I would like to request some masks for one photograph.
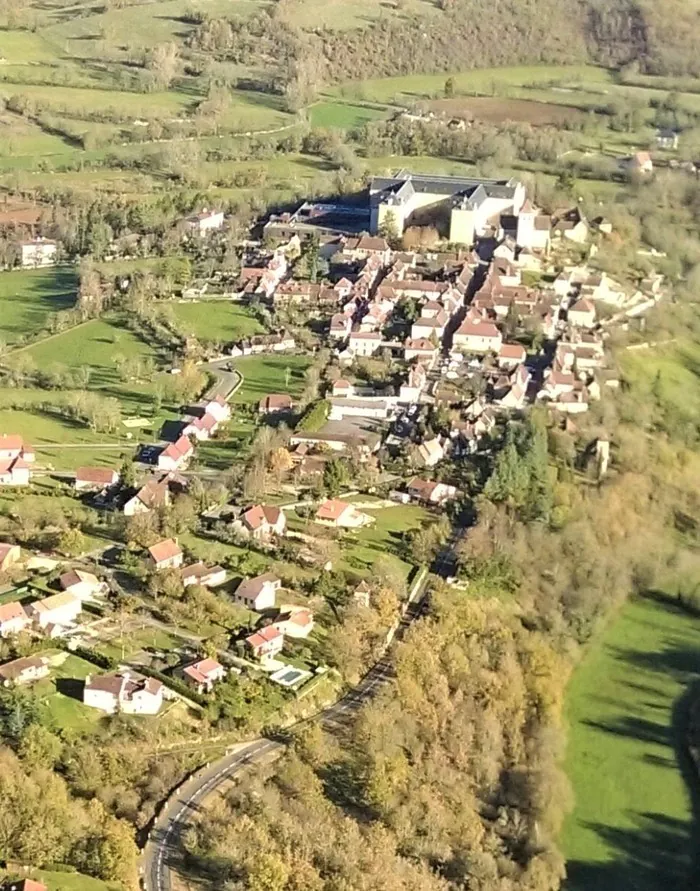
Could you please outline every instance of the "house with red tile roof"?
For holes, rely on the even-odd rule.
[[[0,572],[6,572],[20,561],[21,557],[21,550],[19,545],[8,543],[4,543],[0,542]]]
[[[374,523],[374,518],[357,509],[354,505],[335,499],[329,499],[320,505],[316,513],[315,519],[317,523],[338,528],[359,528]]]
[[[241,515],[241,526],[246,533],[256,540],[261,541],[267,540],[274,535],[284,535],[287,523],[285,513],[274,505],[262,505],[258,504],[252,506]]]
[[[117,470],[111,468],[86,466],[77,468],[75,478],[75,489],[78,491],[102,491],[116,484],[119,479],[119,474]]]
[[[194,454],[194,449],[192,444],[188,437],[184,434],[180,436],[176,442],[168,444],[160,453],[157,460],[157,465],[160,470],[173,471],[184,468]]]
[[[151,565],[157,571],[181,567],[183,560],[183,553],[177,542],[173,539],[166,539],[148,548]]]
[[[19,602],[13,602],[0,605],[0,637],[8,637],[19,633],[27,628],[31,621],[26,612]]]
[[[214,684],[223,679],[226,672],[224,666],[214,659],[210,658],[206,658],[195,662],[183,668],[181,673],[186,683],[194,688],[199,694],[211,692]]]
[[[22,437],[18,435],[10,435],[2,434],[0,438],[0,485],[16,486],[29,485],[31,473],[31,465],[35,459],[35,453],[31,446],[25,443]]]
[[[246,647],[250,652],[253,657],[264,663],[271,660],[280,653],[284,645],[284,634],[272,625],[263,628],[246,638],[245,643]]]

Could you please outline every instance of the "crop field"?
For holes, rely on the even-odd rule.
[[[561,844],[568,861],[567,891],[596,891],[609,887],[619,891],[660,891],[691,886],[689,879],[694,850],[691,801],[686,779],[697,784],[697,776],[689,772],[682,750],[682,697],[700,677],[700,622],[664,599],[640,599],[629,603],[589,651],[574,674],[567,693],[568,746],[565,768],[574,789],[575,807],[565,826]]]
[[[585,116],[581,110],[569,106],[517,99],[504,99],[484,97],[466,97],[462,98],[438,99],[422,103],[420,109],[442,116],[470,121],[476,120],[491,123],[499,123],[505,121],[524,122],[537,126],[565,124],[583,120]]]
[[[66,266],[43,270],[25,270],[0,273],[0,338],[7,345],[17,344],[25,336],[41,330],[50,314],[73,306],[76,298],[77,284],[75,270]]]
[[[231,302],[207,300],[196,303],[179,303],[172,307],[173,315],[184,327],[192,335],[203,341],[224,343],[237,340],[257,334],[264,333],[264,328],[246,308]]]

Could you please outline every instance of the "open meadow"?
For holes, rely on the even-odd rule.
[[[665,599],[648,599],[630,601],[598,640],[591,645],[568,687],[566,714],[569,734],[565,769],[573,787],[576,808],[567,820],[561,841],[568,863],[567,891],[599,891],[605,887],[622,891],[655,891],[686,887],[697,849],[693,824],[693,788],[697,797],[697,776],[692,774],[683,751],[684,696],[700,678],[700,618],[694,618]]]
[[[77,277],[74,269],[70,267],[59,267],[50,269],[0,272],[0,339],[7,345],[14,345],[42,329],[51,313],[72,307],[75,303],[77,287]]]

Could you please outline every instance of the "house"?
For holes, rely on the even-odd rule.
[[[331,317],[330,324],[330,338],[338,340],[343,340],[350,335],[352,327],[352,319],[350,315],[343,313],[336,313]]]
[[[223,679],[226,672],[224,666],[214,659],[210,658],[206,658],[195,662],[183,668],[182,673],[183,678],[187,684],[193,687],[199,694],[211,692],[214,684]]]
[[[117,673],[92,676],[88,675],[85,679],[83,693],[83,704],[98,709],[108,714],[118,713],[144,715],[156,715],[163,705],[163,683],[153,678],[144,678],[127,671]]]
[[[352,505],[337,499],[330,499],[321,504],[316,512],[315,521],[320,524],[340,528],[359,528],[374,522],[374,518],[360,511]]]
[[[511,374],[498,396],[494,399],[494,403],[501,408],[512,410],[518,410],[522,409],[525,403],[528,388],[531,378],[531,374],[524,365],[519,365]]]
[[[415,477],[408,482],[407,487],[408,494],[414,499],[427,504],[436,505],[441,505],[456,497],[457,492],[456,487],[442,483],[433,481],[429,481]]]
[[[227,574],[225,568],[218,566],[208,567],[201,561],[181,569],[181,578],[184,586],[186,587],[193,584],[197,584],[206,587],[217,587],[225,582]]]
[[[295,606],[288,607],[282,607],[279,615],[273,623],[273,627],[286,636],[297,639],[306,639],[314,628],[314,619],[313,612],[309,609],[305,607]]]
[[[50,670],[50,661],[47,657],[31,656],[13,660],[0,666],[0,683],[5,687],[29,683],[47,677]]]
[[[409,369],[407,381],[400,385],[398,401],[402,403],[417,403],[421,395],[427,384],[427,375],[422,365],[417,364]]]
[[[188,421],[182,432],[182,435],[178,443],[190,436],[194,436],[197,441],[201,441],[208,440],[216,431],[220,423],[215,416],[209,412],[205,412],[201,417],[194,418]],[[191,455],[192,450],[190,446],[190,453],[185,460],[188,460]],[[173,470],[178,468],[169,468]],[[185,444],[181,444],[183,448]]]
[[[348,348],[355,356],[366,357],[370,357],[377,353],[381,347],[383,340],[382,335],[378,332],[354,332],[350,334]]]
[[[35,268],[46,267],[54,265],[57,259],[58,245],[56,241],[42,238],[38,238],[31,240],[20,242],[20,261],[22,268]]]
[[[656,147],[665,150],[676,150],[679,145],[679,133],[672,129],[658,129],[655,138]]]
[[[281,586],[281,579],[272,573],[266,573],[259,576],[242,581],[233,595],[235,600],[253,611],[260,612],[274,607],[276,600],[276,592]]]
[[[148,548],[150,562],[155,571],[162,571],[167,569],[178,568],[182,565],[184,557],[182,550],[174,539],[166,539]]]
[[[0,637],[5,638],[21,632],[26,629],[30,623],[30,619],[26,612],[19,602],[16,601],[0,605]]]
[[[374,237],[365,235],[358,238],[348,238],[344,246],[344,253],[355,260],[376,257],[380,259],[383,263],[388,264],[391,256],[391,248],[385,239],[381,237]]]
[[[448,319],[446,314],[442,311],[433,316],[422,316],[413,323],[411,329],[410,336],[412,340],[417,340],[422,338],[440,340],[443,336]]]
[[[82,602],[79,598],[68,592],[64,591],[32,603],[28,608],[29,616],[39,628],[51,634],[55,628],[62,628],[72,625],[82,609]]]
[[[174,471],[184,468],[193,455],[194,451],[193,445],[186,435],[181,435],[176,442],[168,444],[159,454],[157,460],[157,465],[160,470],[169,471]]]
[[[0,542],[0,572],[6,572],[20,561],[21,557],[21,550],[19,545]]]
[[[102,492],[114,485],[116,485],[120,478],[118,471],[110,468],[96,467],[79,467],[76,472],[74,485],[77,491],[93,491]]]
[[[205,210],[186,219],[185,223],[188,230],[196,235],[203,236],[214,230],[218,230],[224,227],[224,216],[223,212],[217,211],[209,211]]]
[[[502,337],[500,331],[493,323],[479,319],[466,319],[454,334],[453,341],[454,346],[467,352],[475,352],[482,353],[491,352],[498,353],[502,344]]]
[[[436,437],[430,440],[427,440],[420,444],[417,449],[419,457],[423,464],[427,467],[432,467],[439,463],[445,456],[445,452],[439,438]]]
[[[270,505],[254,505],[243,513],[241,517],[241,522],[244,529],[254,540],[263,541],[274,535],[284,535],[286,528],[286,516],[278,507]]]
[[[595,306],[592,302],[586,299],[579,299],[568,309],[568,320],[569,324],[575,327],[592,328],[595,326],[596,317]]]
[[[353,600],[360,605],[367,608],[370,606],[370,599],[372,591],[371,587],[364,579],[355,589],[352,596]]]
[[[284,634],[277,629],[272,624],[259,630],[245,639],[245,644],[253,657],[264,663],[274,659],[282,650],[284,643]]]
[[[566,240],[578,244],[584,244],[588,239],[590,232],[590,227],[584,215],[577,206],[572,209],[556,214],[554,219],[553,234],[554,238]]]
[[[355,393],[355,387],[347,380],[342,378],[335,381],[332,386],[331,394],[335,397],[342,397],[347,398],[353,396]]]
[[[81,600],[89,600],[103,593],[107,586],[97,578],[94,574],[81,570],[72,569],[60,576],[59,581],[62,590],[71,594],[75,597]]]
[[[7,891],[47,891],[47,887],[43,883],[30,879],[24,879],[11,884],[7,887]]]
[[[224,423],[231,419],[231,407],[227,401],[221,396],[217,395],[212,400],[208,400],[204,405],[204,414],[212,415],[218,423]]]
[[[161,507],[167,507],[170,503],[170,492],[168,484],[168,477],[164,476],[160,480],[152,479],[142,486],[124,505],[123,510],[124,516],[132,516],[148,512]]]
[[[293,402],[291,398],[288,394],[269,394],[260,400],[258,407],[258,411],[261,415],[285,413],[290,412],[293,407]]]
[[[328,421],[337,421],[342,420],[346,417],[353,417],[370,418],[382,420],[387,419],[394,406],[394,397],[384,399],[373,397],[361,399],[331,397],[328,401],[330,406]]]
[[[0,485],[10,485],[15,486],[28,485],[30,481],[30,464],[34,462],[35,456],[33,449],[29,445],[25,444],[22,437],[17,435],[8,435],[2,434],[0,438]]]
[[[624,158],[619,161],[621,169],[625,170],[632,174],[646,176],[653,173],[654,167],[650,153],[645,151],[640,151],[629,157]]]
[[[509,344],[502,344],[497,356],[497,361],[500,368],[511,369],[516,367],[524,363],[527,357],[526,349],[521,344]]]
[[[430,368],[434,365],[437,359],[439,350],[437,346],[427,339],[423,338],[416,340],[409,338],[405,341],[404,350],[404,358],[407,363],[415,359],[424,363]]]

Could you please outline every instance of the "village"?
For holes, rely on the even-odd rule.
[[[140,443],[126,467],[83,466],[60,480],[74,498],[122,524],[114,544],[78,554],[35,552],[12,541],[0,543],[0,637],[4,640],[0,679],[4,687],[38,687],[77,658],[82,666],[77,696],[85,707],[106,714],[157,715],[168,701],[204,705],[220,686],[246,676],[303,696],[334,669],[333,638],[347,617],[373,613],[372,633],[386,636],[427,568],[454,575],[453,530],[464,533],[463,511],[471,496],[464,469],[489,457],[507,425],[537,405],[565,432],[621,381],[607,342],[614,328],[636,322],[665,295],[663,276],[651,275],[631,287],[594,268],[595,254],[614,231],[607,219],[588,220],[576,206],[547,213],[533,204],[521,182],[420,176],[401,169],[394,177],[372,179],[365,205],[350,209],[305,203],[297,213],[270,217],[260,239],[245,242],[238,282],[229,288],[231,302],[266,307],[272,322],[267,333],[243,338],[199,360],[211,383],[198,401],[162,429],[159,441]],[[239,548],[237,560],[207,562],[168,519],[198,483],[216,484],[216,475],[197,470],[196,457],[203,444],[220,440],[243,407],[232,400],[243,380],[245,357],[304,355],[324,357],[313,395],[302,403],[286,389],[262,393],[250,406],[253,429],[279,438],[262,463],[275,461],[276,488],[203,505],[193,521],[201,536]],[[41,470],[33,446],[12,430],[0,435],[0,488],[30,491]],[[205,243],[226,228],[224,214],[205,211],[187,221],[187,238]],[[443,246],[406,250],[406,235],[437,221],[447,228]],[[57,245],[37,239],[27,256],[28,265],[53,263]],[[385,551],[393,554],[401,571],[390,583],[376,572]],[[388,621],[376,597],[389,585],[398,601]],[[599,474],[608,466],[608,443],[602,437],[596,445]],[[299,319],[314,332],[311,347],[299,342]]]

